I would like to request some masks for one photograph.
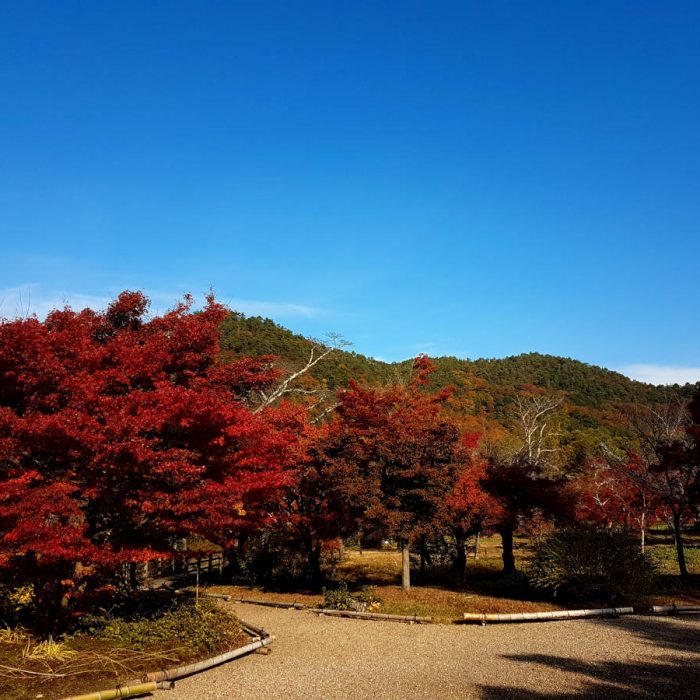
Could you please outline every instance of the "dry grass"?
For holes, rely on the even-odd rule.
[[[350,585],[358,585],[392,586],[401,584],[401,554],[396,550],[360,550],[356,548],[348,548],[344,559],[336,568],[334,574],[337,579],[346,581]],[[481,540],[478,558],[470,554],[468,566],[468,577],[472,578],[498,574],[502,567],[502,550],[499,537],[492,536]],[[526,562],[531,556],[532,543],[525,537],[516,537],[514,546],[515,556],[519,563]]]
[[[54,640],[51,636],[50,638],[34,644],[28,638],[22,653],[22,659],[27,660],[57,661],[62,662],[76,655],[78,652],[70,648],[63,642]]]
[[[346,551],[345,559],[335,568],[335,577],[351,586],[394,586],[401,583],[401,555],[399,551],[357,550],[351,549]]]
[[[409,592],[405,592],[399,585],[372,585],[370,590],[382,603],[375,611],[390,614],[428,616],[441,623],[450,623],[462,618],[463,612],[530,612],[562,609],[561,607],[547,602],[535,601],[525,601],[509,597],[489,595],[473,591],[457,591],[435,586],[413,586]],[[315,594],[301,593],[281,593],[266,591],[260,589],[235,586],[216,586],[206,589],[210,592],[231,594],[234,598],[240,598],[301,603],[309,607],[319,607],[323,602],[323,596]],[[386,571],[390,569],[391,557],[384,558],[385,552],[372,552],[373,558]],[[241,615],[245,620],[245,611]],[[371,553],[365,552],[363,557]]]
[[[26,654],[27,646],[6,644],[0,651],[0,696],[4,699],[22,700],[40,697],[53,698],[105,689],[135,678],[145,672],[171,666],[177,659],[177,651],[171,652],[142,651],[119,648],[110,648],[107,644],[81,639],[80,650],[71,648],[71,641],[49,645],[44,642],[31,645],[31,654]]]
[[[689,585],[688,589],[670,593],[666,593],[650,596],[644,601],[650,605],[666,605],[689,606],[700,606],[700,580],[693,585]]]
[[[501,549],[497,538],[487,538],[482,544],[478,559],[470,558],[468,566],[469,578],[463,590],[457,590],[453,587],[429,585],[413,585],[410,591],[406,592],[401,588],[401,554],[397,551],[369,551],[349,550],[344,561],[336,568],[336,577],[347,582],[351,586],[369,586],[374,594],[382,601],[381,612],[392,614],[429,616],[438,622],[450,622],[462,618],[463,612],[525,612],[555,610],[561,607],[547,602],[518,599],[508,594],[507,590],[488,591],[501,568]],[[519,542],[517,552],[521,555],[525,550],[525,544]]]
[[[200,589],[207,593],[226,594],[231,595],[234,599],[239,598],[274,601],[293,603],[299,603],[313,608],[323,602],[323,596],[319,594],[306,591],[292,592],[275,592],[267,591],[262,588],[254,587],[223,585],[215,585]]]
[[[494,536],[482,539],[478,558],[470,556],[467,569],[467,578],[464,587],[416,584],[418,577],[416,570],[412,574],[414,585],[408,593],[401,590],[401,554],[395,550],[360,550],[356,548],[346,550],[344,559],[334,570],[334,580],[346,582],[350,589],[368,588],[383,602],[379,611],[391,614],[430,616],[439,622],[450,622],[461,618],[464,612],[495,613],[547,611],[566,607],[538,598],[516,582],[504,581],[500,574],[502,563],[500,537]],[[287,593],[272,592],[254,588],[226,586],[212,586],[210,592],[229,593],[236,597],[301,603],[314,608],[323,602],[323,596],[306,591]],[[643,602],[652,604],[700,605],[700,576],[691,577],[690,581],[681,582],[678,576],[667,576],[669,588]],[[656,557],[668,562],[668,572],[673,572],[673,550],[671,541],[665,535],[656,535],[651,539],[650,548]],[[534,541],[524,536],[515,537],[514,549],[519,568],[526,568],[534,547]],[[688,537],[689,558],[694,565],[700,552],[699,541]]]
[[[36,640],[27,632],[20,630],[0,630],[0,698],[10,700],[30,700],[38,697],[51,698],[70,696],[112,687],[139,677],[144,673],[189,663],[247,643],[250,637],[240,630],[236,621],[229,615],[222,615],[218,624],[225,633],[227,638],[209,652],[195,651],[189,640],[174,628],[161,629],[162,635],[141,645],[129,644],[127,639],[96,638],[86,634],[77,634],[58,641],[52,639]]]
[[[547,602],[529,601],[485,595],[473,592],[463,592],[429,586],[413,587],[407,593],[398,586],[373,588],[374,593],[383,601],[379,611],[391,614],[429,616],[437,622],[448,623],[461,620],[464,612],[530,612],[562,609],[561,607]]]
[[[15,629],[7,628],[0,628],[0,644],[14,644],[25,643],[30,637],[28,633],[24,630],[19,628]]]
[[[500,587],[501,550],[498,538],[484,538],[478,559],[469,558],[469,584],[461,591],[449,587],[414,585],[408,593],[401,589],[401,553],[395,550],[369,550],[347,549],[344,560],[334,569],[334,580],[346,582],[351,590],[366,587],[382,602],[378,611],[391,614],[429,616],[438,622],[448,623],[462,618],[463,612],[529,612],[562,609],[548,602],[518,599],[505,587]],[[323,603],[323,596],[309,592],[282,593],[240,586],[212,586],[206,590],[213,593],[227,593],[234,597],[300,603],[313,608]],[[516,541],[516,554],[521,561],[529,556],[529,543],[522,538]]]

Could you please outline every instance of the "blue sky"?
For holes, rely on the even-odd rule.
[[[2,0],[0,7],[0,207],[2,313],[43,312],[53,304],[97,305],[125,288],[146,290],[158,310],[169,307],[184,291],[201,294],[212,286],[220,299],[249,314],[263,314],[305,335],[341,331],[359,352],[395,361],[419,353],[496,357],[531,351],[569,356],[653,380],[700,379],[700,293],[697,280],[700,240],[700,5],[696,2],[465,2],[39,2]]]

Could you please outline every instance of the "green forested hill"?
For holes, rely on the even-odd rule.
[[[497,421],[502,421],[512,413],[512,404],[518,391],[526,384],[565,394],[569,421],[566,430],[569,434],[602,430],[617,434],[616,408],[622,404],[664,402],[675,397],[692,394],[693,386],[657,387],[632,380],[618,373],[571,359],[535,353],[528,353],[505,358],[469,360],[452,357],[433,358],[437,368],[431,382],[434,388],[451,385],[455,387],[454,409],[462,413],[474,415],[484,410]],[[222,326],[222,343],[224,348],[237,354],[254,356],[264,354],[276,354],[283,369],[292,370],[302,366],[309,357],[312,341],[277,325],[272,320],[232,313]],[[386,363],[356,353],[339,350],[322,361],[311,372],[314,382],[333,390],[346,386],[350,379],[373,384],[387,384],[407,379],[412,362]]]
[[[509,387],[520,387],[526,384],[532,384],[549,390],[565,392],[571,402],[581,406],[600,407],[608,403],[642,403],[663,401],[682,392],[680,387],[657,387],[632,380],[619,373],[568,358],[534,353],[528,353],[499,359],[462,360],[455,358],[439,358],[436,362],[444,372],[467,371],[491,384]]]
[[[289,369],[301,367],[306,363],[314,343],[310,340],[281,327],[270,320],[259,317],[247,317],[233,312],[222,325],[222,347],[241,355],[254,356],[268,354],[276,355],[283,365]],[[341,350],[331,355],[313,369],[312,374],[317,380],[322,381],[331,389],[340,388],[347,385],[350,379],[375,383],[389,383],[396,374],[396,366],[375,360],[356,353]]]

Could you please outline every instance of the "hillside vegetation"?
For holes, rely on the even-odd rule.
[[[635,381],[619,373],[572,359],[533,352],[499,359],[481,359],[473,360],[450,357],[432,358],[438,368],[431,379],[434,387],[454,385],[457,397],[471,396],[476,406],[492,404],[498,414],[524,385],[534,385],[547,390],[565,393],[568,401],[573,406],[600,410],[624,403],[656,403],[692,394],[693,385],[655,386]],[[238,355],[249,356],[272,354],[278,357],[281,364],[290,369],[305,364],[314,342],[280,326],[268,319],[233,313],[222,324],[222,346]],[[334,389],[346,386],[350,379],[375,384],[383,384],[400,380],[410,372],[411,361],[388,363],[340,349],[314,368],[312,374],[316,381]]]

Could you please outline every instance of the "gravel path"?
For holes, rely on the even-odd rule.
[[[164,700],[306,700],[325,699],[330,700],[423,698],[433,700],[535,700],[549,698],[668,698],[672,700],[700,697],[700,619],[626,617],[619,619],[485,626],[413,625],[319,617],[306,611],[290,611],[239,604],[234,606],[237,615],[277,636],[270,655],[255,654],[177,683],[175,690],[164,695]]]

